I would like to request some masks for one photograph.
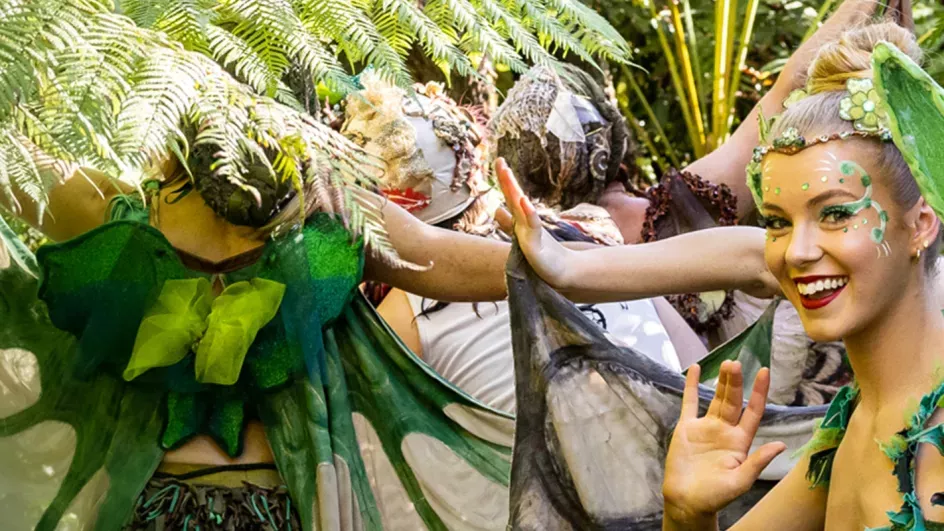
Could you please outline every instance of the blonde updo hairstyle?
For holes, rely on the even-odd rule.
[[[871,55],[874,48],[879,42],[885,41],[894,45],[917,63],[921,64],[922,52],[913,34],[908,30],[894,23],[887,22],[855,28],[846,32],[836,41],[823,45],[809,68],[807,86],[808,96],[794,103],[780,115],[771,129],[770,138],[776,138],[789,128],[795,128],[802,137],[810,138],[838,133],[855,131],[853,122],[842,119],[839,114],[840,101],[847,96],[846,83],[851,78],[872,78]],[[893,143],[872,139],[865,140],[857,139],[852,141],[871,143],[877,165],[888,172],[893,201],[903,209],[911,209],[922,195],[916,182],[900,151]],[[939,236],[931,244],[926,252],[924,265],[928,272],[933,272],[939,249]]]

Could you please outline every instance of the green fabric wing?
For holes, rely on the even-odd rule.
[[[944,150],[941,146],[941,140],[944,136],[944,90],[917,64],[893,45],[883,42],[876,46],[872,58],[875,84],[889,117],[889,125],[893,140],[911,169],[924,197],[940,218],[944,219]]]
[[[161,430],[160,395],[152,392],[133,389],[112,375],[99,372],[82,379],[75,378],[73,370],[80,348],[74,336],[53,326],[47,313],[46,305],[37,298],[38,282],[33,273],[22,269],[17,262],[0,260],[0,349],[22,349],[34,355],[40,373],[41,391],[38,401],[25,409],[0,419],[0,437],[12,437],[44,422],[57,421],[69,424],[75,431],[75,450],[68,470],[54,499],[44,507],[44,514],[34,528],[40,531],[54,530],[84,486],[102,469],[108,474],[109,488],[99,505],[98,519],[89,529],[118,530],[130,514],[137,496],[157,466],[163,453],[156,443]],[[32,254],[18,241],[2,237],[0,256],[14,253],[23,258],[22,263],[32,263]],[[0,234],[9,234],[7,226],[0,217]]]
[[[722,362],[730,360],[736,360],[741,362],[745,388],[751,388],[754,379],[760,369],[764,367],[769,368],[772,345],[772,335],[775,312],[781,300],[777,297],[756,321],[740,333],[715,349],[699,362],[702,383],[715,378],[719,375]]]
[[[57,328],[69,332],[79,339],[81,354],[75,361],[78,378],[89,377],[105,368],[118,375],[123,372],[133,349],[139,325],[147,310],[152,307],[166,280],[196,278],[202,276],[185,268],[177,258],[174,250],[160,232],[146,225],[131,221],[116,221],[102,226],[66,242],[41,247],[36,254],[43,271],[43,277],[39,289],[39,298],[48,304],[50,320]]]

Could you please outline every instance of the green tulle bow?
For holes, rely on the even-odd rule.
[[[214,299],[212,286],[206,278],[166,280],[155,303],[145,315],[139,327],[131,357],[122,377],[128,382],[152,368],[171,366],[181,361],[191,352],[196,353],[195,373],[197,382],[222,385],[234,385],[237,381],[247,354],[259,330],[275,317],[285,292],[285,284],[260,278],[237,282],[227,287]]]

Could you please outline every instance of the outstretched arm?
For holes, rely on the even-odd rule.
[[[656,242],[628,246],[608,247],[576,252],[566,249],[544,232],[534,208],[525,196],[504,160],[499,159],[495,166],[508,206],[515,220],[514,233],[530,264],[543,279],[572,300],[592,302],[631,300],[669,294],[719,290],[738,289],[757,296],[771,296],[779,291],[776,281],[767,270],[764,258],[764,230],[750,227],[728,227],[703,230]]]
[[[37,157],[37,166],[45,181],[54,183],[46,192],[46,199],[37,202],[30,193],[13,183],[6,193],[0,192],[0,207],[28,223],[54,241],[61,241],[77,236],[102,224],[104,220],[108,203],[115,194],[130,191],[130,187],[110,178],[100,171],[54,161],[46,157],[45,164],[41,157]]]
[[[372,258],[368,258],[365,271],[365,278],[383,282],[411,293],[437,300],[453,302],[470,301],[489,301],[505,299],[506,293],[504,271],[510,246],[506,243],[438,228],[423,223],[394,203],[372,195],[372,200],[380,206],[388,235],[395,249],[404,260],[423,266],[432,265],[426,272],[391,266]]]

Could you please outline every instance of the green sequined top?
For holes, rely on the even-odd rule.
[[[915,489],[915,459],[920,443],[932,443],[944,456],[944,424],[927,427],[928,422],[935,411],[944,404],[944,382],[932,392],[922,398],[918,410],[909,421],[906,427],[895,435],[886,443],[880,443],[881,450],[894,462],[894,473],[898,482],[898,491],[902,494],[903,504],[899,511],[889,511],[890,526],[869,529],[866,531],[944,531],[944,523],[928,521],[923,516]],[[819,428],[808,446],[811,452],[807,478],[814,487],[828,484],[836,452],[847,428],[858,398],[858,389],[853,386],[844,386],[831,403]],[[935,505],[944,505],[944,493],[935,493],[930,502]]]

